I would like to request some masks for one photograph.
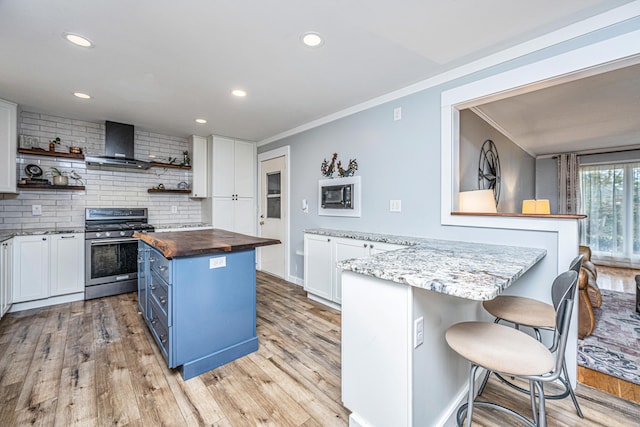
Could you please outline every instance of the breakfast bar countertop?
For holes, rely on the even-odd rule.
[[[474,243],[468,242],[443,240],[326,229],[309,229],[306,233],[406,245],[406,248],[382,253],[363,258],[352,259],[338,262],[338,266],[344,271],[348,271],[446,294],[472,300],[491,300],[501,293],[533,266],[546,256],[546,249]]]
[[[135,233],[134,236],[147,243],[161,252],[166,258],[170,259],[176,257],[185,257],[243,250],[264,246],[282,243],[278,240],[253,236],[236,233],[221,229],[204,229],[202,230],[141,233]]]

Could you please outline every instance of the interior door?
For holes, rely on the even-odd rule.
[[[271,159],[261,161],[260,194],[261,200],[260,207],[261,211],[260,220],[260,236],[268,238],[280,239],[281,243],[285,241],[286,213],[285,207],[287,198],[286,189],[286,164],[284,155]],[[262,247],[259,252],[261,270],[279,277],[285,278],[285,246],[282,244]]]

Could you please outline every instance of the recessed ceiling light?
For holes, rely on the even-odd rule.
[[[207,120],[199,118],[194,120],[196,121],[194,122],[200,123],[198,124],[203,124],[207,123]]]
[[[83,47],[92,47],[93,43],[88,39],[82,36],[76,34],[68,33],[64,33],[63,35],[66,40],[74,44],[75,45]]]
[[[247,95],[246,91],[238,89],[236,89],[232,91],[232,94],[237,97],[244,97]]]
[[[90,95],[83,93],[79,92],[75,92],[74,95],[75,96],[82,99],[90,99],[91,97]]]
[[[313,32],[308,32],[302,35],[302,41],[306,46],[313,47],[319,47],[323,45],[324,41],[321,35],[317,33]]]

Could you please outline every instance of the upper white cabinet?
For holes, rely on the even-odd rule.
[[[191,138],[192,148],[192,169],[193,177],[191,198],[205,198],[210,197],[210,185],[211,177],[209,163],[209,142],[207,138],[193,135]]]
[[[13,243],[12,238],[8,240],[0,243],[0,318],[8,311],[13,301],[12,294],[12,251]]]
[[[85,258],[84,245],[84,234],[80,233],[71,233],[69,234],[56,234],[50,236],[50,296],[65,295],[84,291],[84,262]]]
[[[8,101],[0,100],[0,193],[16,193],[16,188],[17,178],[16,174],[17,130],[17,105]]]
[[[254,143],[224,137],[213,136],[209,137],[211,156],[211,204],[212,222],[215,228],[220,228],[245,234],[255,234],[256,220],[255,196],[256,190],[256,148]]]

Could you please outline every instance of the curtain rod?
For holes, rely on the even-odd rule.
[[[623,148],[619,147],[608,150],[597,149],[587,150],[575,152],[578,157],[588,155],[604,154],[624,152],[632,151],[636,151],[640,150],[640,145],[635,145],[628,148]],[[550,155],[546,155],[537,157],[537,159],[549,158],[556,159],[562,154],[570,154],[570,152],[565,153],[561,153]]]

